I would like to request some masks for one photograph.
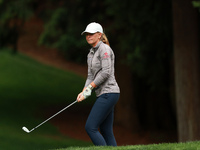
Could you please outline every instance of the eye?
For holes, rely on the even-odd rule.
[[[91,36],[95,34],[89,33],[84,34],[87,36]]]

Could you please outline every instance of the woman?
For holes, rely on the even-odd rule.
[[[88,68],[88,76],[83,90],[77,97],[77,101],[80,102],[90,96],[93,89],[95,90],[97,98],[95,104],[94,104],[86,122],[85,128],[92,141],[95,145],[101,145],[117,146],[117,144],[113,132],[114,108],[115,105],[119,99],[120,91],[114,75],[114,59],[115,57],[113,52],[109,45],[108,39],[103,32],[102,26],[100,24],[93,22],[88,25],[82,35],[85,34],[87,42],[92,46],[89,53],[87,58]],[[98,130],[99,127],[100,133]]]

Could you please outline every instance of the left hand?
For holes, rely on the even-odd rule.
[[[92,82],[92,83],[88,85],[88,86],[84,88],[82,92],[78,94],[80,95],[77,96],[77,101],[80,102],[89,97],[90,95],[91,97],[92,89],[97,86],[93,83],[95,82]]]
[[[91,84],[86,88],[85,89],[83,92],[83,95],[85,99],[89,97],[89,95],[90,97],[92,92],[93,86]]]

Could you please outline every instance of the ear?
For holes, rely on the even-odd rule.
[[[102,34],[102,33],[99,32],[99,40],[101,38]]]

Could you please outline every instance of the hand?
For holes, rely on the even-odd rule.
[[[84,88],[83,91],[84,92],[79,93],[79,95],[77,97],[77,101],[80,102],[89,97],[90,95],[91,97],[92,89],[95,88],[91,85],[92,83],[95,87],[97,85],[93,84],[93,81],[89,86]]]
[[[83,92],[83,95],[86,100],[90,95],[91,97],[92,90],[91,89],[87,87]]]
[[[79,93],[77,97],[77,101],[80,102],[84,100],[85,99],[83,95],[83,92],[82,92],[80,93]]]
[[[92,90],[94,87],[90,84],[88,87],[87,86],[83,92],[83,95],[85,99],[89,97],[90,95],[91,97]]]

